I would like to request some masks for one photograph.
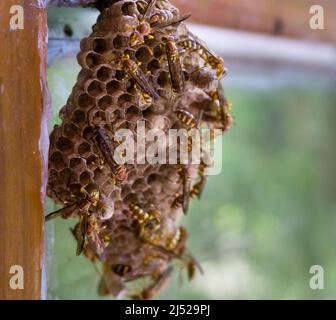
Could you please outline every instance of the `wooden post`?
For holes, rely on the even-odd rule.
[[[0,0],[0,7],[0,181],[0,299],[41,299],[41,273],[43,258],[43,212],[44,190],[48,142],[47,137],[45,113],[48,97],[46,86],[46,71],[45,67],[47,28],[47,18],[43,0]],[[18,274],[18,269],[12,266],[22,267],[24,272],[23,289],[12,289],[10,285],[11,278],[14,286],[21,283],[15,278]],[[23,8],[23,26],[19,25],[22,18],[20,8]]]

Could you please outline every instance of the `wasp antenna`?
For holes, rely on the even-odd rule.
[[[199,114],[199,116],[197,122],[197,129],[201,129],[200,128],[202,121],[204,110],[201,110]]]
[[[46,222],[58,217],[61,216],[63,211],[69,208],[75,204],[73,203],[70,204],[60,209],[53,212],[52,212],[45,217],[45,220]]]
[[[189,13],[185,14],[182,18],[182,21],[184,21],[190,18],[192,15],[191,13]]]
[[[189,206],[189,204],[187,200],[186,203],[183,204],[183,211],[184,215],[187,215],[188,210]]]
[[[45,220],[46,222],[51,220],[60,216],[63,209],[59,209],[61,210],[58,210],[49,214],[45,217]]]

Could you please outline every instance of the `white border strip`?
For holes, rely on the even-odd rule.
[[[330,45],[325,43],[291,39],[246,32],[237,31],[197,24],[188,24],[190,30],[208,43],[209,47],[218,53],[228,58],[242,59],[247,60],[272,61],[302,65],[306,65],[312,67],[320,67],[336,69],[336,46]]]

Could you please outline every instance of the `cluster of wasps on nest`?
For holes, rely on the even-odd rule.
[[[76,255],[84,254],[91,262],[102,264],[98,269],[101,276],[98,291],[101,295],[128,296],[135,299],[151,299],[165,287],[174,267],[173,261],[178,261],[187,273],[189,280],[193,279],[197,270],[201,270],[199,263],[187,248],[187,230],[179,224],[183,214],[187,214],[190,199],[200,197],[207,179],[206,171],[208,166],[204,161],[197,165],[136,163],[120,165],[114,158],[114,151],[120,142],[114,139],[117,129],[129,129],[135,132],[137,121],[142,120],[147,124],[146,130],[159,128],[165,131],[183,128],[187,130],[204,127],[226,131],[231,127],[230,105],[226,99],[220,81],[226,72],[222,58],[208,49],[204,42],[190,32],[183,22],[189,18],[190,14],[183,15],[166,0],[122,0],[112,1],[102,9],[91,35],[82,40],[78,61],[82,69],[67,103],[60,111],[62,125],[56,125],[50,136],[48,195],[63,208],[46,216],[47,221],[57,217],[80,219],[71,231],[77,243]]]

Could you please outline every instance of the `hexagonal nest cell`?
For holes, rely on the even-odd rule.
[[[48,219],[57,216],[80,219],[73,232],[77,243],[77,253],[83,253],[90,261],[102,263],[102,278],[98,288],[99,294],[128,295],[136,299],[150,299],[163,288],[171,273],[173,260],[181,260],[187,265],[189,279],[193,279],[198,263],[186,247],[187,230],[179,225],[183,211],[187,211],[189,200],[200,195],[206,181],[206,166],[203,161],[199,164],[183,163],[173,164],[149,163],[136,148],[134,162],[119,164],[115,158],[116,152],[123,142],[117,137],[118,129],[128,129],[133,133],[137,132],[139,120],[145,123],[144,134],[148,133],[150,129],[159,129],[167,134],[171,128],[178,129],[204,128],[228,130],[232,122],[229,107],[220,84],[221,77],[225,71],[222,59],[210,51],[203,42],[189,32],[182,20],[183,15],[168,1],[121,0],[117,1],[106,1],[90,36],[82,40],[78,61],[82,68],[70,97],[60,113],[62,124],[55,127],[50,136],[48,195],[57,203],[63,205],[64,209],[49,215]],[[145,140],[142,147],[156,149],[156,155],[170,147],[168,140],[158,146],[155,140]],[[133,281],[142,285],[140,290],[134,291]],[[135,142],[142,141],[142,137],[136,134]]]

